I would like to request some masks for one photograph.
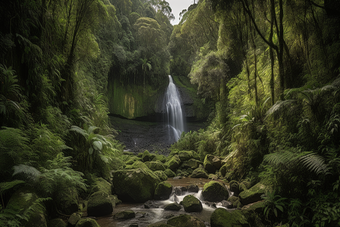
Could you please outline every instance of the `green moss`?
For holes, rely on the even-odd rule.
[[[154,198],[160,200],[165,200],[169,198],[171,194],[173,187],[169,182],[162,182],[158,184],[155,190]]]
[[[148,167],[150,169],[153,171],[155,171],[159,170],[164,171],[166,168],[164,164],[160,161],[156,160],[158,161],[154,161],[146,162],[145,163]]]
[[[89,218],[84,218],[86,219],[81,219],[76,225],[76,227],[100,227],[100,226],[96,221],[96,220]]]
[[[205,226],[204,222],[195,217],[185,214],[183,214],[176,217],[174,217],[168,220],[167,223],[168,224],[172,226],[181,227],[205,227]]]
[[[202,204],[195,196],[191,195],[188,195],[184,197],[182,204],[186,212],[199,212],[203,210]]]
[[[241,211],[237,210],[232,211],[230,212],[223,208],[218,208],[213,212],[211,216],[210,221],[212,227],[241,227],[250,226],[246,218],[242,213]]]
[[[167,163],[168,168],[172,170],[172,171],[176,171],[179,167],[181,163],[181,161],[178,155],[176,155],[172,157]]]
[[[176,172],[175,174],[171,169],[167,169],[163,172],[167,175],[168,178],[175,177],[176,176]]]
[[[202,194],[205,200],[212,202],[216,202],[221,201],[228,198],[229,196],[228,190],[227,189],[222,183],[215,181],[210,181],[210,182],[205,184],[203,189]]]
[[[159,171],[154,171],[154,175],[155,173],[159,178],[160,180],[164,181],[168,179],[168,177],[165,173],[164,171],[158,170]]]

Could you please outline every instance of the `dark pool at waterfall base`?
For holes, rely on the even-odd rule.
[[[210,226],[210,217],[213,212],[216,208],[210,206],[206,204],[202,201],[203,208],[203,212],[198,212],[186,213],[183,207],[178,211],[168,211],[163,209],[164,205],[174,202],[174,196],[172,196],[167,200],[162,201],[152,200],[160,208],[150,208],[148,209],[144,208],[144,204],[129,204],[123,203],[116,206],[113,211],[112,215],[97,218],[98,224],[102,227],[128,227],[133,224],[138,224],[138,227],[145,227],[153,223],[160,222],[166,222],[169,218],[183,214],[187,214],[195,216],[201,220],[205,222],[206,226]],[[198,185],[200,189],[199,193],[188,193],[176,197],[180,202],[186,195],[191,194],[201,200],[201,192],[204,184],[210,181],[209,179],[195,178],[191,178],[173,179],[171,178],[166,181],[173,185],[173,187],[194,185]],[[136,213],[136,217],[132,219],[126,220],[115,220],[113,217],[114,214],[125,210],[132,210]],[[218,203],[217,202],[217,207],[220,207]]]

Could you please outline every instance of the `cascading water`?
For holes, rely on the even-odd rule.
[[[180,96],[178,92],[177,88],[173,81],[172,77],[169,74],[169,84],[166,91],[164,99],[165,106],[167,117],[169,136],[170,143],[178,141],[181,135],[184,130],[184,123],[183,112],[182,112]]]

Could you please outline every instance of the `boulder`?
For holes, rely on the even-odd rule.
[[[51,220],[48,222],[48,227],[65,227],[68,225],[60,218],[56,218]]]
[[[240,202],[244,205],[245,205],[256,202],[262,200],[261,196],[266,192],[266,186],[260,183],[258,183],[249,189],[244,191],[239,194]]]
[[[155,190],[154,197],[154,199],[159,200],[165,200],[169,198],[172,192],[173,187],[170,183],[166,182],[160,182],[157,186]]]
[[[91,218],[85,218],[80,220],[79,220],[77,224],[76,223],[76,227],[100,227],[100,225],[96,222],[97,221]]]
[[[156,174],[160,180],[165,181],[169,178],[168,177],[165,173],[164,171],[158,170],[159,171],[154,171],[154,174]]]
[[[160,170],[164,171],[166,169],[165,165],[160,161],[159,160],[155,161],[149,161],[144,163],[148,166],[148,167],[150,170],[155,171]]]
[[[151,161],[156,157],[155,154],[148,153],[150,152],[146,150],[145,150],[142,155],[142,161],[144,162]]]
[[[179,151],[178,155],[181,161],[183,162],[188,160],[192,158],[193,158],[193,151]]]
[[[82,216],[82,214],[77,212],[75,213],[74,213],[70,216],[68,220],[68,224],[72,226],[75,226],[81,218]]]
[[[171,225],[169,225],[162,222],[158,223],[154,223],[147,226],[148,227],[174,227]]]
[[[63,190],[57,191],[56,199],[53,201],[56,201],[56,206],[61,213],[65,214],[70,215],[73,213],[78,211],[79,204],[78,203],[78,193],[75,187],[68,187]]]
[[[169,203],[171,204],[167,204],[164,208],[164,210],[179,211],[181,209],[181,205],[180,205],[177,203]]]
[[[149,170],[148,166],[144,163],[140,161],[137,161],[135,162],[131,165],[127,165],[126,164],[125,169],[139,169],[137,168],[147,169]]]
[[[191,184],[193,185],[189,185],[187,188],[187,191],[190,192],[196,193],[200,190],[199,189],[198,185],[197,185]]]
[[[242,205],[239,198],[240,197],[232,196],[230,197],[229,197],[227,201],[231,203],[230,204],[228,207],[229,208],[238,208],[242,207]]]
[[[201,201],[196,198],[196,197],[192,195],[189,195],[185,196],[182,202],[183,207],[186,212],[201,212],[203,208],[202,205]]]
[[[209,173],[215,173],[217,169],[216,168],[214,164],[213,163],[213,159],[216,157],[213,155],[207,154],[204,159],[203,165],[205,170]]]
[[[137,168],[139,169],[125,170],[120,170],[112,172],[112,178],[113,188],[116,195],[122,200],[128,202],[133,202],[142,203],[147,201],[153,198],[156,187],[160,181],[157,175],[154,174],[151,170],[147,169]]]
[[[88,201],[87,208],[87,212],[89,216],[96,216],[94,217],[104,216],[112,213],[113,212],[113,208],[115,205],[115,201],[114,196],[108,194],[104,192],[99,191],[94,193],[90,196],[90,197]]]
[[[204,169],[202,168],[198,168],[196,169],[195,169],[191,175],[191,178],[203,178],[208,179],[208,175]]]
[[[212,163],[216,170],[219,170],[221,167],[221,159],[219,157],[215,156],[214,156],[211,162],[212,162]]]
[[[228,165],[229,164],[225,164],[220,168],[219,172],[222,177],[225,177],[227,172],[228,172],[228,168],[229,170]]]
[[[226,187],[221,183],[217,181],[210,181],[210,182],[205,184],[202,193],[203,198],[204,196],[204,200],[212,202],[218,202],[229,198],[229,193]]]
[[[122,211],[115,214],[114,217],[116,219],[121,219],[125,220],[135,218],[136,215],[134,211],[130,210],[124,210],[126,211]]]
[[[176,155],[172,157],[167,163],[168,168],[172,170],[172,171],[176,171],[179,167],[181,163],[181,161],[178,155]]]
[[[177,176],[175,175],[177,174],[170,169],[166,169],[164,172],[167,176],[169,178]]]
[[[137,161],[141,161],[142,159],[136,156],[133,156],[129,157],[129,159],[124,163],[127,165],[131,165]]]
[[[236,227],[234,226],[243,227],[250,227],[249,223],[248,223],[246,218],[242,213],[241,211],[237,210],[229,211],[223,208],[217,208],[212,214],[210,218],[210,221],[211,227]]]
[[[189,159],[191,160],[184,161],[181,166],[182,169],[194,169],[198,168],[200,164],[201,164],[203,163],[195,159]]]
[[[187,214],[183,214],[172,218],[167,221],[167,224],[171,226],[182,227],[205,227],[205,225],[203,221],[193,216]]]

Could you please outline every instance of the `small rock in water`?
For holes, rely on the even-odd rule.
[[[134,224],[130,224],[129,227],[138,227],[138,224],[136,223],[132,223]]]
[[[166,216],[165,215],[165,219],[169,219],[175,216],[174,214],[171,214]]]
[[[197,193],[199,191],[199,187],[196,185],[192,185],[188,186],[188,192],[192,192]]]
[[[176,203],[172,203],[167,205],[164,207],[164,210],[168,210],[179,211],[181,209],[181,205],[180,205]]]
[[[180,188],[176,187],[174,190],[175,195],[182,195],[182,190]]]
[[[134,211],[130,210],[126,210],[115,214],[114,217],[116,219],[131,219],[136,217],[134,216],[136,216]]]
[[[175,176],[177,177],[172,178],[176,180],[177,179],[182,179],[182,176]]]
[[[154,202],[150,200],[145,203],[144,204],[144,208],[148,208],[146,209],[153,208],[159,208],[159,206],[154,203]]]

